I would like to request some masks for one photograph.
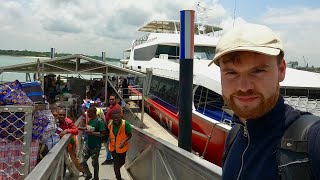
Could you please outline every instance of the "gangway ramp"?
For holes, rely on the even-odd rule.
[[[130,141],[130,147],[127,153],[126,163],[122,170],[122,175],[124,179],[141,180],[191,180],[195,179],[200,180],[211,179],[209,180],[221,179],[222,172],[221,168],[199,157],[176,146],[137,127],[133,126],[132,137]],[[71,134],[68,134],[63,137],[26,178],[26,180],[62,179],[62,175],[64,163],[64,156],[67,152],[67,145],[71,138]],[[114,179],[114,173],[111,165],[107,166],[100,165],[100,179]],[[105,158],[105,150],[102,148],[99,163],[101,164]],[[83,179],[83,177],[74,176],[73,179]],[[80,121],[82,117],[80,117],[76,124]]]
[[[143,123],[142,128],[145,132],[147,132],[172,144],[176,146],[178,146],[178,142],[174,135],[169,132],[146,113],[144,113]],[[141,119],[141,113],[133,113],[135,114],[128,113],[124,113],[124,115],[125,119],[129,121],[132,124],[138,127],[139,127],[141,122],[137,122],[136,119]]]
[[[99,162],[99,176],[100,180],[116,180],[116,178],[114,172],[113,165],[101,165],[102,162],[106,160],[106,153],[105,146],[103,145],[100,151]],[[76,174],[74,175],[72,175],[68,172],[64,180],[83,180],[86,178],[81,174],[83,173],[76,172]],[[124,166],[121,169],[121,174],[123,179],[126,180],[132,180],[129,176]],[[93,174],[94,171],[93,170],[91,158],[87,161],[91,173]]]

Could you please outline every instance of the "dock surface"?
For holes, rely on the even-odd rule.
[[[113,165],[102,165],[100,164],[106,160],[106,152],[105,147],[103,144],[100,151],[99,162],[99,180],[116,180],[115,173],[114,175]],[[83,174],[78,172],[74,175],[72,177],[68,171],[64,179],[67,180],[83,180],[86,178],[82,175]],[[131,180],[131,179],[126,170],[124,166],[121,169],[121,174],[123,179],[126,180]],[[91,157],[87,162],[90,170],[93,176],[93,168],[91,162]]]
[[[178,146],[178,141],[174,135],[169,132],[157,122],[151,117],[146,113],[144,113],[144,117],[143,122],[144,123],[143,130],[151,134],[168,142],[174,145]],[[141,113],[138,113],[138,117],[141,117]]]

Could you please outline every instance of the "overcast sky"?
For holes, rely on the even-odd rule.
[[[10,49],[40,51],[49,51],[51,47],[55,47],[57,53],[78,53],[92,55],[100,55],[102,51],[107,51],[107,57],[122,58],[122,51],[130,47],[133,40],[144,34],[136,32],[138,28],[151,20],[164,19],[174,19],[179,20],[179,11],[185,9],[195,9],[198,1],[194,0],[89,0],[0,0],[0,49]],[[320,66],[320,0],[314,0],[303,1],[297,0],[270,0],[266,1],[246,0],[201,0],[200,5],[206,8],[209,24],[219,25],[226,31],[232,27],[235,16],[235,25],[245,22],[264,24],[269,26],[281,36],[285,47],[285,57],[287,61],[299,61],[299,65],[304,65],[303,56],[309,65]]]

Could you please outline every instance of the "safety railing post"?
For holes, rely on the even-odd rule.
[[[141,93],[142,97],[141,107],[142,105],[141,110],[141,120],[142,124],[141,127],[143,125],[144,113],[144,91],[142,87],[142,95]]]
[[[33,126],[32,122],[33,118],[32,111],[33,107],[29,107],[29,111],[26,111],[25,120],[23,144],[22,143],[23,161],[24,163],[22,167],[23,167],[23,172],[22,170],[23,177],[26,177],[28,175],[29,171],[30,160],[31,152],[32,131],[32,126]]]

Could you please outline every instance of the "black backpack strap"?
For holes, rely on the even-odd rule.
[[[304,114],[306,115],[303,115],[292,124],[289,127],[285,132],[281,140],[281,148],[284,149],[290,150],[296,152],[303,152],[307,153],[307,149],[308,145],[307,136],[309,128],[317,121],[320,120],[320,117],[309,114]]]
[[[281,140],[280,146],[277,152],[277,157],[279,174],[279,178],[282,180],[300,179],[309,180],[313,179],[313,175],[311,169],[309,161],[308,152],[308,141],[307,137],[309,128],[316,122],[320,120],[320,117],[309,114],[306,114],[299,117],[296,121],[291,124],[285,132]]]
[[[222,168],[223,166],[223,165],[226,159],[233,144],[239,131],[240,131],[241,125],[239,124],[235,124],[234,126],[229,132],[227,142],[226,140],[225,145],[224,152],[222,158]]]

